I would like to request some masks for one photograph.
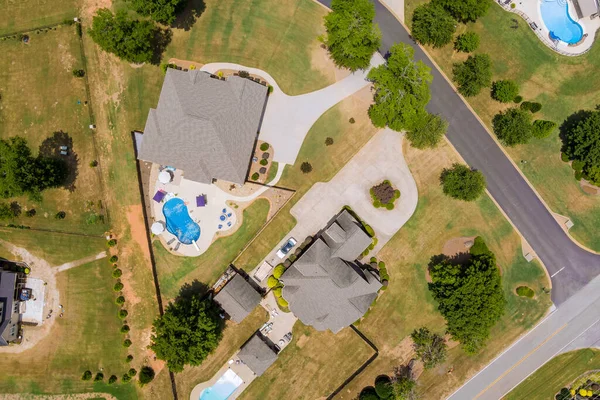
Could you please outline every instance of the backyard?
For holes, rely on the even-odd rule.
[[[486,15],[474,23],[458,26],[457,34],[466,30],[479,33],[481,43],[475,53],[486,53],[490,55],[493,65],[493,79],[514,79],[521,87],[520,93],[525,100],[542,103],[542,110],[534,118],[551,120],[560,125],[570,114],[583,109],[593,110],[600,97],[600,81],[594,76],[600,65],[600,47],[597,42],[587,54],[576,57],[567,57],[559,55],[545,46],[531,30],[525,21],[515,14],[504,11],[500,6],[493,4]],[[561,142],[557,130],[547,139],[534,139],[528,144],[506,149],[512,158],[554,212],[567,216],[575,223],[570,232],[573,237],[585,246],[600,252],[600,233],[597,228],[600,221],[600,197],[586,194],[574,178],[573,170],[560,159]],[[477,96],[468,98],[469,103],[491,131],[491,120],[496,113],[508,107],[492,99],[488,90],[484,90]],[[467,59],[467,54],[454,52],[452,45],[436,49],[427,46],[427,50],[448,77],[452,76],[452,64]],[[410,18],[415,7],[427,1],[420,0],[406,0],[405,5],[406,24],[410,26]]]
[[[21,1],[3,0],[0,6],[0,15],[2,15],[0,22],[0,35],[3,35],[42,26],[59,23],[67,19],[71,20],[78,15],[78,2],[74,0],[70,0],[62,1],[58,7],[56,2],[51,0],[27,0]]]

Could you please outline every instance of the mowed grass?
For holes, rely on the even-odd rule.
[[[124,361],[128,350],[121,345],[124,337],[119,331],[122,323],[117,316],[118,308],[114,301],[115,296],[112,288],[114,281],[104,259],[66,271],[57,276],[58,288],[61,294],[61,302],[64,307],[64,317],[58,318],[56,309],[54,312],[56,320],[52,332],[33,348],[24,352],[15,354],[5,353],[0,359],[0,369],[4,372],[0,378],[0,393],[78,393],[92,391],[111,393],[121,399],[136,399],[136,390],[134,384],[120,384],[121,377],[131,366]],[[80,376],[88,369],[94,374],[102,368],[105,376],[104,383],[83,382]],[[106,381],[111,374],[119,376],[119,384],[107,385]]]
[[[459,25],[458,33],[468,30],[479,34],[481,41],[479,48],[475,53],[488,53],[493,61],[493,80],[512,79],[519,83],[523,99],[542,103],[542,110],[534,115],[534,119],[549,119],[560,125],[568,116],[581,109],[593,109],[600,100],[600,82],[595,71],[600,70],[600,45],[596,42],[590,51],[584,55],[575,57],[562,56],[547,48],[530,29],[526,22],[517,15],[505,11],[494,3],[485,16],[467,26]],[[528,144],[506,149],[510,155],[554,212],[570,217],[575,224],[571,232],[575,239],[596,251],[600,251],[600,232],[597,228],[600,223],[600,197],[585,194],[573,176],[573,172],[568,165],[560,160],[561,141],[557,129],[550,137],[542,140],[534,139]],[[491,120],[496,113],[513,105],[504,105],[491,99],[489,89],[484,89],[480,94],[467,100],[491,131]],[[453,63],[463,61],[468,55],[454,52],[451,44],[441,49],[426,49],[450,79]],[[413,9],[423,0],[408,0],[405,4],[406,20],[409,25]]]
[[[218,371],[245,342],[269,319],[266,310],[261,307],[256,307],[253,312],[249,315],[239,324],[228,321],[226,327],[223,332],[223,338],[215,351],[209,355],[205,361],[200,366],[194,367],[187,366],[184,371],[175,375],[178,391],[180,398],[189,398],[191,392],[197,384],[208,380],[214,376]]]
[[[19,31],[26,30],[42,26],[59,23],[67,19],[71,20],[78,15],[78,2],[74,0],[67,0],[59,2],[50,0],[24,0],[20,1],[10,0],[1,0],[0,3],[0,35],[3,35]]]
[[[284,0],[280,1],[266,0],[207,0],[204,12],[189,31],[179,30],[174,31],[172,42],[165,55],[165,60],[171,57],[204,63],[217,62],[231,62],[261,69],[272,75],[285,93],[293,95],[314,91],[334,82],[311,64],[311,53],[320,46],[316,37],[324,33],[322,18],[328,12],[322,7],[311,0]]]
[[[293,327],[293,340],[279,355],[277,361],[261,376],[254,380],[246,390],[241,394],[240,398],[248,400],[255,399],[313,399],[324,398],[336,389],[350,375],[362,365],[374,352],[355,332],[347,328],[334,335],[331,331],[319,332],[299,321]]]
[[[542,292],[542,288],[548,284],[545,273],[537,262],[527,263],[522,256],[519,237],[487,195],[473,203],[461,202],[444,196],[439,185],[439,175],[442,169],[459,160],[447,143],[443,142],[436,150],[418,151],[405,144],[405,156],[418,186],[419,200],[417,209],[411,218],[379,253],[377,257],[385,262],[390,276],[390,283],[387,291],[383,292],[367,315],[360,323],[360,329],[380,348],[380,355],[338,398],[351,399],[365,386],[372,385],[376,377],[381,373],[392,374],[393,368],[409,361],[414,355],[400,342],[416,328],[426,326],[443,334],[445,321],[437,310],[437,305],[427,288],[426,271],[431,256],[440,254],[445,243],[455,237],[481,235],[495,255],[502,274],[504,291],[507,302],[504,316],[494,327],[485,349],[475,356],[468,356],[458,347],[451,350],[447,361],[440,366],[423,374],[419,379],[419,389],[424,398],[442,398],[449,394],[457,387],[541,318],[550,305],[550,297]],[[533,299],[525,299],[517,296],[514,291],[519,284],[526,284],[539,294]],[[454,369],[451,375],[445,374],[450,367]]]
[[[103,214],[103,198],[97,169],[88,166],[95,158],[86,100],[84,80],[73,76],[72,70],[82,68],[80,45],[74,26],[60,26],[53,30],[38,34],[31,34],[30,42],[25,44],[15,39],[0,41],[0,53],[4,54],[0,61],[0,138],[5,139],[14,136],[25,137],[35,156],[44,141],[53,136],[54,132],[63,131],[73,139],[73,145],[68,150],[70,159],[76,158],[76,174],[73,187],[52,189],[42,192],[42,202],[32,201],[26,196],[9,199],[5,201],[17,201],[23,209],[21,216],[9,222],[33,227],[83,233],[102,234],[108,227],[103,223],[88,224],[86,219],[93,213]],[[66,218],[61,220],[53,218],[59,210],[66,212]],[[25,209],[36,209],[35,217],[25,216]],[[58,151],[58,145],[53,145],[51,150]]]
[[[522,399],[539,400],[551,399],[562,388],[568,386],[581,375],[588,371],[600,369],[600,351],[596,349],[583,349],[559,355],[552,359],[525,380],[504,397],[505,400],[518,400]]]
[[[216,240],[207,251],[198,257],[184,257],[171,255],[158,240],[154,241],[154,250],[160,285],[162,294],[165,299],[174,299],[182,286],[186,283],[191,283],[196,280],[209,286],[213,284],[243,248],[252,238],[264,224],[269,210],[269,202],[264,199],[258,199],[243,211],[243,223],[234,234]]]

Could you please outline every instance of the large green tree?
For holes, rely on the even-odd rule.
[[[169,25],[173,23],[177,15],[185,6],[188,0],[130,0],[132,8],[140,14],[143,15],[148,16],[155,21],[164,24]]]
[[[561,135],[563,142],[563,146],[562,151],[569,159],[579,161],[584,164],[582,170],[584,178],[599,186],[600,184],[600,105],[596,110],[591,112],[581,112],[570,118],[571,122],[566,122],[561,128]]]
[[[468,261],[460,264],[453,263],[447,259],[430,266],[431,281],[428,286],[434,298],[438,303],[438,310],[446,318],[448,331],[453,338],[461,343],[465,351],[469,353],[475,353],[484,346],[491,329],[504,313],[505,301],[501,283],[501,278],[493,254],[483,254],[479,255],[472,255]]]
[[[459,200],[468,201],[473,201],[479,198],[483,193],[486,187],[486,181],[484,176],[480,171],[472,170],[466,165],[456,163],[450,168],[446,168],[441,172],[440,180],[444,194]]]
[[[183,297],[168,305],[163,316],[156,319],[153,324],[153,331],[151,348],[159,359],[166,361],[170,370],[174,372],[181,372],[186,364],[194,366],[200,365],[206,358],[218,345],[222,337],[223,324],[219,314],[219,310],[213,301],[207,299],[203,300],[197,294],[187,297]]]
[[[421,328],[414,330],[411,335],[413,342],[413,348],[418,358],[422,360],[425,369],[429,369],[445,361],[447,354],[447,347],[444,337],[431,331],[425,327],[421,327]]]
[[[413,38],[422,44],[429,44],[435,47],[442,47],[451,42],[456,28],[456,20],[442,7],[433,3],[427,3],[416,8],[413,14],[412,21],[412,29],[411,31]]]
[[[115,16],[110,10],[105,8],[98,10],[93,18],[92,25],[88,32],[93,40],[105,51],[115,54],[116,56],[129,62],[139,63],[151,61],[153,56],[153,44],[157,31],[152,21],[131,19],[125,10],[118,11]]]
[[[455,39],[454,49],[458,51],[467,53],[475,51],[478,48],[480,40],[478,34],[474,32],[466,32],[460,35]]]
[[[491,0],[433,0],[434,3],[443,7],[454,17],[461,22],[474,22],[481,16],[485,15],[491,4]]]
[[[448,122],[438,115],[427,113],[424,117],[420,119],[414,127],[405,134],[413,147],[421,149],[428,148],[432,148],[436,147],[440,140],[446,133],[448,126]]]
[[[332,58],[339,67],[347,68],[354,71],[367,68],[370,64],[370,60],[374,52],[379,48],[381,41],[381,33],[377,25],[373,23],[375,13],[374,4],[368,0],[333,0],[331,4],[332,12],[325,16],[325,26],[327,34],[324,40]]]
[[[66,164],[63,160],[59,159],[40,156],[33,157],[25,139],[20,137],[13,137],[6,140],[0,140],[0,196],[5,198],[17,196],[26,193],[34,197],[38,197],[42,191],[48,188],[57,187],[64,183],[67,176],[68,170]]]
[[[392,46],[386,63],[370,70],[367,78],[374,83],[374,103],[370,107],[368,112],[372,122],[376,127],[382,127],[388,126],[394,131],[410,130],[417,126],[427,115],[425,108],[430,99],[429,85],[432,80],[429,68],[421,61],[415,62],[413,58],[414,54],[413,48],[403,43],[399,43]]]
[[[456,63],[453,67],[453,76],[454,80],[458,85],[458,89],[461,94],[468,97],[478,95],[483,87],[490,87],[492,78],[492,61],[488,54],[478,54],[476,55],[471,55],[462,63]]]
[[[520,108],[514,107],[506,110],[495,115],[492,122],[494,132],[500,141],[501,140],[506,146],[514,146],[520,144],[525,144],[530,140],[533,135],[533,128],[531,120],[532,118],[529,112]]]

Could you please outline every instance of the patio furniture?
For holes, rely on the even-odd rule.
[[[232,216],[232,213],[228,213],[227,216],[228,218]]]
[[[174,238],[170,239],[167,243],[167,245],[169,245],[175,241],[177,239]]]
[[[220,223],[218,226],[218,229],[222,229],[223,227],[222,223],[221,225]]]
[[[179,251],[178,250],[181,244],[181,242],[178,242],[175,246],[173,250],[175,251]]]
[[[158,203],[162,202],[162,201],[165,197],[167,193],[164,191],[161,190],[157,191],[153,198],[154,201]]]
[[[221,215],[220,218],[221,221],[225,221],[226,220],[226,216],[225,215]]]
[[[227,226],[230,227],[231,227],[232,223],[231,225],[231,222],[227,222]]]
[[[225,214],[226,214],[227,211],[226,208],[223,208],[222,213]]]
[[[205,194],[203,194],[201,195],[196,197],[196,206],[199,207],[205,207],[207,203]]]

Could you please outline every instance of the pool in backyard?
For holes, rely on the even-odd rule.
[[[542,0],[540,4],[540,10],[542,19],[550,33],[551,39],[556,39],[571,44],[578,43],[583,37],[583,27],[570,17],[569,10],[568,0]]]
[[[177,237],[180,242],[187,245],[191,244],[200,238],[200,226],[194,221],[190,217],[187,206],[181,198],[172,198],[165,203],[162,210],[166,220],[166,227],[169,232]]]
[[[226,400],[241,384],[242,386],[243,381],[237,374],[230,369],[228,369],[213,385],[203,390],[200,396],[199,400]]]

